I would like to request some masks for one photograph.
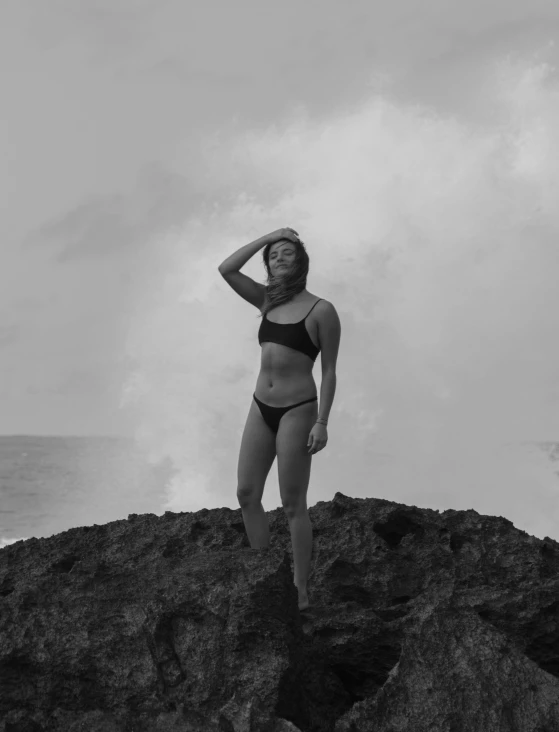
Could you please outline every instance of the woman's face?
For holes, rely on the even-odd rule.
[[[273,276],[280,276],[291,268],[296,258],[296,251],[295,246],[292,242],[284,241],[280,241],[272,246],[270,250],[268,263]]]

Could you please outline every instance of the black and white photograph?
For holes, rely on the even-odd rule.
[[[309,1],[2,0],[0,18],[0,732],[559,732],[559,4],[554,0]]]

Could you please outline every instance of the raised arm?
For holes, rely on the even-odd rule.
[[[232,272],[238,272],[254,254],[270,243],[275,243],[283,239],[287,239],[291,241],[298,240],[297,232],[289,228],[282,228],[268,234],[240,248],[226,259],[219,265],[218,269],[222,275]]]

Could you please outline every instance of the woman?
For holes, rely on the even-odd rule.
[[[327,445],[327,423],[336,388],[336,366],[341,330],[338,314],[331,303],[308,292],[306,286],[309,258],[297,232],[289,228],[282,228],[242,247],[220,265],[219,270],[226,281],[239,295],[260,310],[263,317],[257,336],[262,347],[261,367],[242,438],[239,458],[237,495],[251,547],[256,549],[269,547],[269,529],[267,517],[261,502],[266,478],[277,454],[280,495],[290,529],[294,562],[294,582],[297,588],[299,610],[309,608],[307,586],[312,550],[312,529],[306,503],[312,456]],[[262,247],[268,286],[260,284],[238,271]],[[316,387],[311,369],[321,351],[322,379],[319,410]]]

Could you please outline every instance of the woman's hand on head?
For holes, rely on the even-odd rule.
[[[285,227],[277,230],[268,235],[268,238],[275,243],[282,240],[287,240],[295,243],[299,243],[299,237],[297,232],[293,229],[289,227]]]

